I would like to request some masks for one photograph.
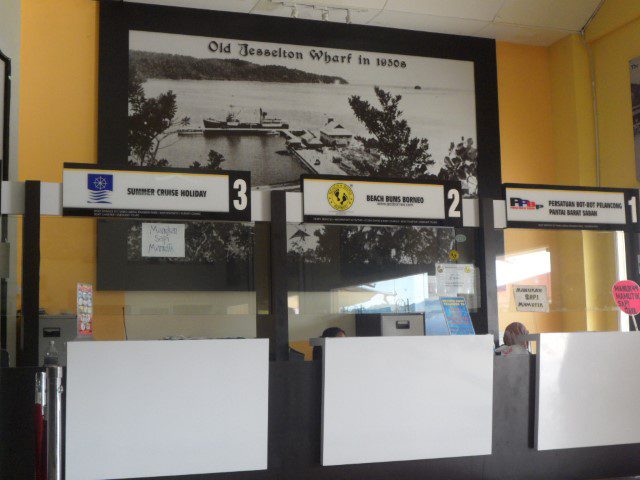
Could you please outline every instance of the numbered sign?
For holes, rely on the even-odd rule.
[[[510,184],[504,186],[507,227],[514,228],[578,229],[583,230],[620,230],[637,229],[638,221],[638,191],[630,189],[558,186],[526,185]]]
[[[459,182],[449,182],[438,184],[399,179],[387,179],[360,177],[305,175],[301,181],[303,193],[303,213],[305,222],[357,224],[398,225],[444,225],[461,227],[463,219],[462,206],[462,190]]]
[[[65,164],[63,174],[63,214],[70,216],[83,216],[129,218],[150,218],[245,221],[251,221],[250,194],[250,173],[242,171],[222,171],[213,173],[188,169],[160,168],[140,168],[112,169],[95,165],[81,164]]]

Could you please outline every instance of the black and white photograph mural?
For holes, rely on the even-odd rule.
[[[640,56],[630,60],[630,84],[631,92],[632,114],[633,123],[634,145],[636,169],[636,178],[640,181]]]
[[[420,273],[435,274],[435,263],[445,263],[449,261],[449,252],[456,248],[465,254],[473,248],[471,243],[457,244],[455,229],[450,227],[425,227],[350,225],[289,224],[287,229],[288,243],[288,254],[289,288],[294,291],[315,290],[325,291],[345,287],[357,287],[388,279],[399,279]]]
[[[306,173],[356,175],[409,178],[425,180],[460,180],[469,196],[477,193],[477,162],[473,62],[468,62],[400,55],[383,55],[366,52],[149,32],[131,31],[129,35],[129,161],[131,165],[248,170],[252,172],[252,184],[260,188],[298,189],[300,175]]]
[[[478,196],[478,162],[474,62],[460,60],[258,41],[134,30],[128,32],[127,155],[108,162],[141,167],[179,167],[202,171],[250,170],[252,187],[259,190],[299,190],[301,174],[331,174],[438,181],[460,180],[466,197]],[[291,289],[323,289],[354,284],[373,276],[401,276],[409,272],[432,271],[436,262],[445,261],[456,233],[450,228],[312,226],[289,225],[288,262]],[[109,252],[118,247],[126,251],[117,263],[100,254],[99,281],[105,289],[144,290],[245,290],[253,288],[253,263],[258,238],[250,225],[231,226],[212,222],[185,222],[184,257],[148,258],[140,254],[141,224],[132,220],[116,227],[104,221],[100,235]],[[320,275],[327,281],[311,286],[310,279]]]

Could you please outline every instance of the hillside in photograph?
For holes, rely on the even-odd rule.
[[[201,80],[251,81],[268,82],[332,84],[349,84],[345,79],[334,76],[320,75],[278,65],[261,65],[238,59],[203,59],[182,55],[139,51],[131,50],[129,54],[129,65],[142,79]]]

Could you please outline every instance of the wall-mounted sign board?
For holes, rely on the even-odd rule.
[[[511,228],[540,228],[594,230],[625,230],[637,224],[637,191],[628,189],[615,189],[603,188],[507,184],[503,186],[506,208],[506,227]]]
[[[63,176],[63,215],[103,217],[195,219],[251,221],[250,196],[250,173],[241,171],[225,171],[210,173],[187,169],[134,167],[113,169],[97,165],[64,163]]]
[[[462,226],[462,190],[459,182],[448,182],[441,184],[426,183],[410,180],[336,176],[305,175],[300,179],[303,193],[303,217],[305,222],[355,224],[405,225],[435,225]]]

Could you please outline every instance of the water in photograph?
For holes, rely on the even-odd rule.
[[[202,128],[204,117],[224,120],[230,111],[236,113],[241,121],[258,122],[260,108],[270,116],[282,119],[292,130],[305,129],[317,133],[332,117],[355,135],[370,136],[362,123],[358,121],[348,103],[349,96],[356,95],[379,107],[372,85],[348,85],[304,84],[200,80],[168,80],[149,79],[143,86],[147,97],[153,97],[170,90],[176,94],[178,107],[176,118],[191,117],[191,128]],[[224,155],[227,160],[222,166],[226,169],[251,170],[253,185],[269,185],[297,180],[306,170],[286,152],[285,139],[280,136],[210,136],[194,135],[166,139],[158,158],[166,158],[172,166],[187,166],[195,161],[206,162],[208,151],[213,149]],[[382,87],[391,93],[403,95],[399,106],[412,131],[412,135],[429,139],[431,153],[436,163],[433,171],[438,172],[451,143],[459,141],[462,136],[476,138],[475,113],[475,97],[473,91],[419,89],[400,87]]]

